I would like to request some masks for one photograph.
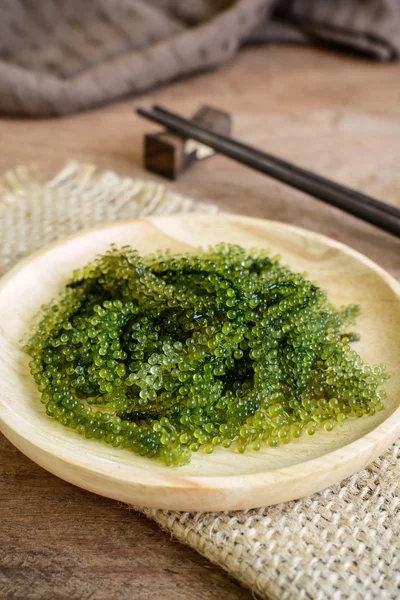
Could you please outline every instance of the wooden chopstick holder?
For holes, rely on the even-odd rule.
[[[213,149],[192,139],[183,137],[167,131],[144,135],[144,164],[146,169],[171,180],[175,180],[192,166],[195,162],[207,159],[217,153]],[[227,136],[231,136],[232,123],[231,114],[209,106],[202,106],[189,121],[209,130]]]

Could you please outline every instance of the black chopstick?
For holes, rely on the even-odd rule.
[[[387,204],[344,186],[304,169],[233,139],[215,133],[201,127],[159,106],[155,106],[152,110],[138,108],[137,113],[144,117],[163,125],[168,129],[182,136],[196,140],[233,159],[254,169],[270,176],[367,221],[400,237],[400,209]]]
[[[326,184],[338,191],[351,195],[355,200],[359,200],[395,216],[400,218],[400,210],[393,206],[384,203],[338,183],[323,177],[313,172],[300,168],[293,164],[279,158],[247,145],[237,140],[232,140],[236,146],[246,151],[250,151],[258,156],[269,160],[275,164],[289,169],[293,172],[310,177],[324,184]],[[151,109],[155,112],[170,117],[184,125],[193,123],[181,116],[158,105],[154,105]],[[214,135],[220,139],[231,141],[231,138],[218,134]],[[197,128],[203,131],[209,131],[201,127],[195,124]]]
[[[245,144],[241,142],[209,131],[195,124],[193,124],[197,130],[210,133],[221,141],[233,142],[236,147],[240,148],[245,152],[249,152],[265,160],[268,160],[275,165],[287,169],[301,176],[305,176],[330,187],[341,193],[344,193],[352,198],[377,209],[389,213],[400,219],[400,209],[382,202],[319,175],[313,172],[300,168],[293,164]],[[168,118],[171,118],[183,125],[192,125],[192,122],[158,105],[154,105],[152,110],[163,115]]]
[[[219,152],[272,176],[290,185],[346,210],[347,206],[342,206],[341,195],[361,205],[360,210],[371,208],[394,216],[396,220],[400,219],[400,209],[382,202],[297,166],[293,164],[238,141],[207,130],[160,106],[156,105],[152,109],[158,122],[162,121],[156,116],[162,115],[164,124],[168,118],[169,127],[174,128],[178,134],[178,127],[182,131],[181,127],[185,127],[186,134],[180,133],[186,137],[190,134],[187,128],[191,128],[190,137],[206,144],[208,138],[208,145],[218,151],[217,144],[220,149]],[[326,187],[329,191],[334,190],[339,196],[332,199],[326,199],[308,189],[308,182],[317,183],[322,188],[317,191],[324,193]],[[262,161],[261,170],[257,165],[257,159]],[[143,112],[139,109],[139,114]]]

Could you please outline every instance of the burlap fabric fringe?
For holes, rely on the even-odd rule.
[[[176,537],[219,565],[262,598],[282,600],[398,600],[400,596],[400,448],[396,443],[385,455],[366,469],[341,484],[302,500],[256,510],[216,513],[182,513],[142,508],[138,509]],[[0,177],[0,275],[21,258],[45,244],[79,230],[109,221],[144,215],[189,211],[216,211],[216,206],[200,204],[167,191],[162,185],[119,177],[113,172],[98,172],[94,166],[71,163],[50,181],[28,168],[19,168]]]

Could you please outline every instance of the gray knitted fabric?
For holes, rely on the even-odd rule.
[[[243,44],[255,42],[320,42],[340,48],[359,52],[382,61],[397,59],[400,54],[400,4],[397,0],[86,0],[1,0],[0,5],[0,114],[37,116],[58,115],[82,110],[160,85],[176,78],[214,67],[232,58]]]

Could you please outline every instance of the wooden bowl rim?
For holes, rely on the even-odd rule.
[[[251,489],[264,488],[269,483],[290,485],[291,480],[306,479],[317,474],[326,473],[330,466],[346,474],[339,479],[331,478],[330,485],[354,473],[351,461],[357,457],[368,456],[368,460],[361,468],[374,460],[393,443],[400,432],[400,404],[389,417],[370,432],[342,447],[315,458],[277,469],[246,474],[219,476],[179,476],[179,468],[166,468],[165,475],[151,472],[151,463],[149,459],[149,471],[139,467],[134,480],[135,484],[157,489],[174,488],[186,491],[200,488],[206,491],[251,488]],[[212,219],[229,219],[235,222],[259,223],[264,222],[300,236],[306,236],[327,246],[336,248],[367,266],[381,277],[390,287],[400,302],[400,283],[376,263],[361,253],[342,243],[321,234],[299,227],[272,220],[255,218],[221,212],[216,215],[201,214],[202,219],[207,216]],[[11,439],[13,433],[28,443],[72,466],[92,472],[96,472],[83,455],[80,462],[77,453],[64,448],[61,453],[53,441],[42,438],[39,430],[36,442],[27,435],[30,425],[14,413],[8,405],[0,402],[0,421],[5,435]],[[138,222],[148,221],[154,224],[167,220],[189,219],[189,214],[154,216],[116,221],[92,228],[81,230],[74,234],[45,246],[22,260],[0,279],[0,294],[9,281],[15,277],[25,266],[55,248],[89,233]],[[114,473],[104,473],[107,480],[134,483],[129,473],[120,472]],[[193,218],[199,218],[199,213],[192,213]]]

